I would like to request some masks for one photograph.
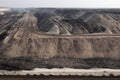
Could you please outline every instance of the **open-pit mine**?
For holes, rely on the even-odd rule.
[[[117,9],[90,9],[92,10],[86,9],[65,9],[43,8],[34,8],[16,9],[10,8],[12,9],[4,9],[0,8],[0,70],[31,70],[37,68],[43,68],[47,69],[56,68],[60,69],[62,68],[83,69],[99,68],[120,69],[120,11]]]

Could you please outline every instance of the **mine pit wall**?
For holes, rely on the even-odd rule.
[[[26,38],[26,41],[21,40],[17,40],[13,41],[12,45],[7,47],[4,51],[4,55],[6,56],[13,57],[18,57],[29,56],[35,58],[47,58],[47,59],[58,56],[59,57],[65,57],[78,58],[82,59],[91,58],[105,58],[120,59],[120,37],[107,37],[101,38],[102,37],[98,38],[42,38],[27,40]]]

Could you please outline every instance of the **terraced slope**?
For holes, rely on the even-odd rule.
[[[12,9],[8,12],[0,12],[0,25],[0,69],[15,70],[27,69],[40,68],[61,68],[65,67],[72,68],[97,68],[95,67],[102,68],[120,68],[120,53],[119,55],[120,49],[120,20],[119,18],[120,14],[118,10],[91,10],[67,9]]]

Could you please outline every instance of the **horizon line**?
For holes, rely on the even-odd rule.
[[[120,8],[114,7],[116,8],[112,7],[114,8],[110,7],[112,8],[107,7],[101,8],[103,7],[4,7],[0,6],[0,8],[22,8],[20,9],[29,8],[47,8],[51,9],[49,8],[58,9],[56,8],[61,9],[120,9]]]

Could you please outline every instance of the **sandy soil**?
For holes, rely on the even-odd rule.
[[[72,75],[70,76],[112,76],[110,75],[116,76],[120,76],[120,70],[118,69],[101,69],[103,68],[99,69],[101,68],[86,69],[77,69],[67,68],[59,69],[55,68],[51,69],[40,68],[42,69],[38,68],[33,69],[35,70],[28,70],[14,71],[8,71],[2,70],[0,71],[0,75],[19,75],[23,76],[28,75],[43,75],[47,76],[52,75],[57,76],[61,75],[66,76]]]

